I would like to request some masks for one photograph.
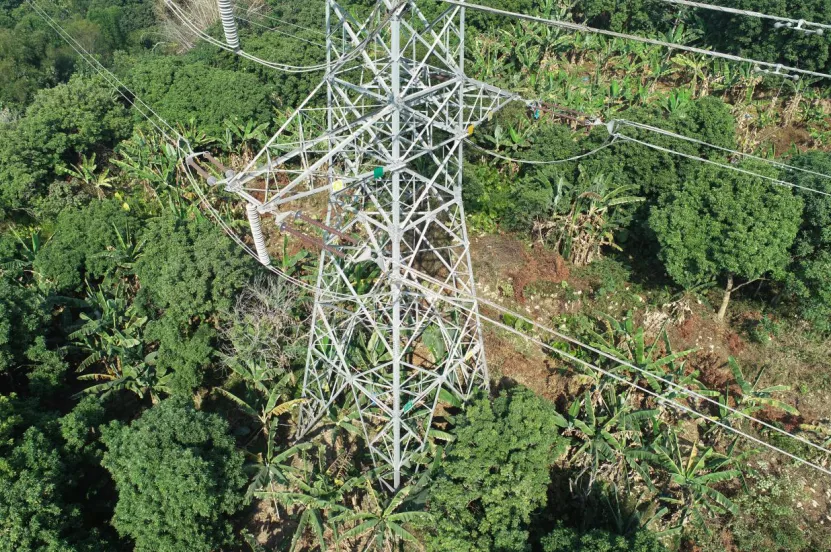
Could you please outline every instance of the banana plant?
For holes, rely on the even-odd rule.
[[[607,505],[605,509],[617,534],[624,535],[633,535],[643,528],[652,528],[665,516],[669,513],[669,508],[665,506],[661,507],[648,493],[645,499],[643,494],[633,501],[629,499],[632,495],[629,488],[622,499],[617,485],[612,485],[611,492],[603,494],[603,502]],[[665,530],[651,530],[659,537],[667,536],[679,532],[679,528]]]
[[[145,244],[145,240],[136,240],[129,227],[125,227],[123,233],[116,225],[111,224],[116,238],[115,242],[115,246],[109,248],[105,251],[96,254],[96,256],[109,258],[116,271],[126,275],[132,274],[134,266],[143,253],[143,249]]]
[[[747,380],[738,361],[732,356],[727,359],[729,367],[740,390],[740,395],[732,397],[735,401],[735,410],[747,415],[751,415],[767,407],[777,409],[794,416],[800,416],[799,411],[793,406],[775,398],[773,394],[790,391],[792,387],[785,385],[777,385],[760,388],[759,383],[766,369],[762,368],[752,381]],[[725,390],[719,401],[721,405],[720,412],[722,419],[731,419],[737,415],[733,412],[729,411],[725,408],[730,402],[729,390]]]
[[[287,487],[290,483],[287,474],[299,475],[303,469],[302,465],[295,465],[295,459],[299,454],[309,450],[315,445],[311,443],[299,443],[281,451],[277,447],[275,439],[268,439],[265,454],[259,453],[255,455],[250,453],[247,455],[254,460],[246,464],[245,469],[251,480],[246,492],[246,499],[252,498],[259,492],[274,492],[278,486]],[[279,512],[277,506],[275,502],[275,511]]]
[[[347,274],[350,283],[357,294],[364,294],[370,292],[377,282],[381,274],[381,268],[373,261],[365,261],[353,265]]]
[[[259,430],[251,439],[255,439],[261,431],[267,440],[271,438],[270,430],[272,426],[272,421],[282,415],[290,412],[295,408],[303,403],[305,399],[294,399],[282,402],[282,393],[278,386],[265,393],[251,393],[245,398],[240,397],[222,388],[215,388],[214,391],[235,403],[243,413],[259,422]]]
[[[690,84],[691,90],[691,94],[693,98],[705,96],[708,94],[710,85],[708,69],[710,68],[710,61],[701,55],[689,54],[677,54],[671,59],[675,64],[689,72],[691,79]]]
[[[599,394],[601,400],[597,401],[595,396],[589,390],[585,391],[583,397],[573,401],[567,412],[567,417],[557,415],[556,422],[564,434],[571,437],[574,443],[570,456],[583,468],[575,479],[579,479],[587,473],[589,478],[585,488],[591,490],[602,467],[614,471],[627,463],[641,474],[642,470],[630,453],[631,445],[641,445],[642,423],[657,419],[660,414],[659,410],[634,410],[626,393],[619,393],[612,387]]]
[[[258,492],[255,496],[276,501],[280,505],[299,514],[295,531],[289,550],[293,551],[298,550],[301,541],[309,531],[314,539],[311,550],[328,550],[327,534],[330,530],[336,542],[338,540],[337,525],[332,520],[338,516],[350,511],[344,504],[357,489],[367,484],[376,474],[372,471],[342,480],[333,469],[334,463],[327,469],[323,464],[324,453],[320,452],[316,462],[306,463],[307,469],[301,473],[285,472],[288,484],[286,488]]]
[[[495,150],[507,149],[515,152],[530,145],[533,140],[531,136],[534,127],[530,126],[527,128],[509,126],[507,130],[500,124],[498,123],[494,125],[493,133],[484,135],[484,140],[492,144]]]
[[[283,237],[282,252],[280,259],[281,269],[285,274],[293,275],[298,273],[301,269],[303,261],[309,256],[309,251],[302,249],[293,255],[289,253],[288,248],[289,242],[288,238],[285,234]]]
[[[77,394],[95,394],[105,398],[116,392],[124,390],[134,393],[141,399],[148,393],[153,404],[159,403],[160,397],[159,392],[171,393],[170,383],[173,375],[169,370],[159,370],[156,365],[157,352],[153,351],[137,362],[122,365],[118,372],[84,374],[77,377],[79,381],[95,381],[102,382],[89,387]]]
[[[180,161],[180,154],[175,146],[165,141],[162,137],[155,133],[146,134],[138,130],[130,139],[122,142],[117,149],[118,157],[112,162],[121,169],[123,175],[130,179],[140,182],[162,202],[161,196],[167,193],[176,193],[177,184],[176,177]]]
[[[813,424],[800,424],[799,429],[803,431],[812,433],[821,439],[821,445],[826,448],[831,446],[831,425],[828,420],[823,420]]]
[[[675,364],[697,350],[695,348],[673,353],[665,330],[661,331],[651,344],[647,344],[643,327],[635,327],[633,314],[630,310],[621,322],[605,313],[600,314],[605,329],[604,333],[590,331],[594,345],[610,356],[629,362],[641,370],[634,374],[645,378],[653,391],[663,393],[666,386],[655,377],[664,378],[671,374],[683,373],[683,363],[679,366]],[[610,368],[615,371],[631,372],[631,369],[618,365]]]
[[[34,228],[29,231],[29,236],[25,239],[14,227],[10,227],[9,229],[19,244],[20,248],[15,257],[0,260],[0,268],[5,271],[17,272],[22,271],[32,272],[34,260],[43,247],[50,240],[43,241],[40,228]]]
[[[76,179],[85,185],[95,189],[99,198],[102,199],[104,194],[104,189],[112,189],[113,178],[109,176],[109,168],[104,168],[103,172],[97,173],[98,167],[96,160],[96,154],[94,153],[89,157],[82,155],[81,162],[68,168],[60,168],[59,171]]]
[[[236,120],[226,119],[224,123],[225,125],[225,133],[219,141],[225,150],[229,152],[235,152],[244,156],[250,156],[254,150],[258,148],[268,140],[267,133],[269,123],[262,123],[258,124],[254,121],[249,121],[242,123]]]
[[[692,93],[689,89],[681,88],[677,88],[672,90],[669,94],[661,98],[658,102],[660,106],[673,115],[686,108],[692,102]]]
[[[698,442],[683,446],[674,430],[664,432],[661,440],[653,443],[650,447],[633,452],[633,455],[648,462],[663,472],[666,479],[659,500],[667,504],[677,506],[680,510],[679,526],[683,528],[691,519],[703,524],[707,516],[729,513],[734,515],[738,513],[738,507],[720,491],[714,488],[719,484],[741,477],[741,471],[733,467],[738,458],[733,456],[735,441],[729,447],[726,454],[717,453],[712,446],[702,450]]]
[[[587,265],[600,255],[601,248],[605,246],[620,249],[615,242],[614,233],[619,227],[619,217],[616,212],[621,207],[644,201],[643,197],[631,195],[634,190],[633,186],[612,186],[609,178],[601,174],[592,177],[589,185],[585,187],[584,191],[571,200],[570,210],[566,213],[554,215],[550,221],[538,222],[533,230],[543,239],[550,235],[556,237],[555,246],[566,259],[579,266]],[[581,167],[581,177],[585,177]]]
[[[393,357],[380,335],[376,330],[367,340],[366,333],[360,333],[349,348],[347,355],[349,361],[362,370],[370,369],[382,363],[390,360]]]
[[[357,539],[357,546],[350,549],[366,551],[373,550],[384,552],[392,552],[405,542],[419,547],[419,540],[405,528],[406,524],[415,524],[428,527],[433,521],[432,515],[424,511],[408,511],[404,509],[410,496],[414,493],[415,485],[405,486],[383,503],[379,495],[371,485],[366,485],[367,497],[370,507],[359,511],[347,511],[332,518],[333,524],[352,526],[338,536],[338,543]]]
[[[157,374],[155,366],[155,352],[146,354],[142,335],[148,318],[137,315],[120,287],[116,287],[114,295],[110,295],[99,289],[94,291],[88,284],[87,305],[93,311],[89,314],[85,312],[80,313],[81,327],[68,336],[78,347],[88,353],[76,370],[81,373],[97,363],[105,367],[106,373],[83,374],[79,379],[105,382],[85,390],[89,393],[101,393],[107,395],[119,389],[127,389],[142,397],[148,391],[156,401],[155,390],[166,390],[165,374]]]

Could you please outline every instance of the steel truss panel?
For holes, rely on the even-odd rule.
[[[321,238],[330,249],[321,253],[301,408],[300,435],[311,432],[334,406],[353,408],[377,466],[390,468],[382,480],[395,489],[413,468],[414,457],[425,450],[442,389],[463,400],[489,384],[476,301],[474,283],[461,193],[464,139],[493,113],[517,97],[464,76],[464,9],[452,6],[430,22],[412,1],[379,0],[360,23],[336,0],[327,0],[327,75],[244,171],[226,180],[226,188],[238,194],[261,213],[278,215],[283,204],[325,190],[330,194],[325,226],[338,230]],[[418,291],[426,287],[453,301],[435,300]],[[441,280],[447,288],[440,288],[420,274]],[[310,107],[326,97],[326,111]],[[451,303],[467,306],[457,310]]]

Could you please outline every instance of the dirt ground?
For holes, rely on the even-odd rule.
[[[773,337],[766,346],[751,342],[743,328],[761,317],[761,313],[743,309],[741,303],[735,301],[726,322],[717,321],[712,305],[701,301],[690,301],[686,306],[683,322],[666,326],[674,351],[696,349],[689,359],[690,369],[700,370],[702,382],[712,389],[736,388],[736,384],[726,361],[730,355],[738,359],[747,380],[753,381],[761,368],[765,369],[760,386],[789,385],[792,389],[780,398],[800,409],[801,417],[795,417],[768,410],[755,414],[781,424],[785,430],[794,431],[800,423],[828,419],[831,399],[831,345],[810,342],[795,331]],[[551,326],[563,314],[584,310],[608,312],[623,317],[622,304],[613,298],[591,298],[593,283],[574,276],[564,262],[549,252],[543,254],[510,234],[475,236],[471,241],[471,253],[480,296]],[[485,324],[485,345],[492,379],[497,386],[510,382],[519,383],[558,404],[578,386],[574,374],[570,374],[537,347],[506,331]],[[803,486],[806,499],[798,504],[808,522],[831,527],[831,481],[817,479],[816,472],[769,452],[762,452],[752,463],[770,473],[785,470],[796,475]],[[637,323],[644,324],[650,310],[648,293],[642,290],[637,293],[642,306],[635,314]],[[714,289],[710,304],[720,299],[719,291]],[[563,280],[568,283],[569,294],[561,291]]]

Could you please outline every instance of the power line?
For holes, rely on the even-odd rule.
[[[187,145],[188,154],[194,153],[186,139],[171,125],[123,83],[111,72],[101,64],[78,43],[76,39],[55,21],[32,0],[26,0],[35,10],[59,35],[68,44],[120,95],[132,105],[167,140],[180,150],[183,143]],[[185,166],[185,172],[202,203],[217,223],[233,241],[256,260],[258,260],[256,252],[251,249],[224,220],[221,215],[211,204],[201,188]],[[266,268],[276,275],[302,288],[314,292],[316,288],[270,265]],[[173,140],[163,127],[167,127],[178,139]],[[339,293],[327,292],[327,296],[338,297]],[[130,93],[130,97],[123,92],[122,88]]]
[[[325,38],[328,36],[325,32],[313,28],[300,25],[275,17],[273,15],[264,13],[260,11],[252,10],[248,9],[248,7],[238,3],[239,4],[234,4],[235,7],[240,8],[250,14],[256,14],[257,16],[272,20],[292,27],[310,32],[321,36]]]
[[[242,50],[236,49],[219,40],[212,37],[200,29],[190,21],[188,15],[177,5],[171,0],[164,0],[167,6],[181,22],[181,23],[195,35],[209,43],[215,46],[238,55],[244,58],[272,69],[290,73],[306,73],[323,71],[327,69],[327,64],[323,63],[309,66],[298,66],[268,61],[248,53]],[[346,56],[355,56],[354,51]]]
[[[524,338],[553,353],[628,386],[654,398],[660,402],[666,404],[675,409],[683,411],[691,415],[723,428],[740,437],[748,440],[814,469],[831,476],[831,471],[817,463],[794,454],[721,421],[701,413],[692,408],[667,398],[645,387],[574,356],[552,346],[537,338],[529,336],[518,330],[501,322],[480,314],[480,318],[504,330]]]
[[[769,164],[783,170],[801,172],[831,180],[831,175],[782,163],[778,161],[734,150],[705,142],[695,138],[682,135],[653,126],[621,119],[615,119],[605,122],[600,119],[591,119],[587,113],[573,112],[582,115],[587,119],[581,123],[587,126],[606,126],[613,140],[597,149],[576,157],[562,160],[543,161],[515,158],[505,156],[472,143],[473,147],[493,157],[520,164],[535,165],[558,164],[577,160],[590,156],[607,147],[614,145],[616,139],[637,143],[646,147],[674,155],[683,157],[763,179],[778,185],[831,197],[831,193],[807,186],[795,184],[791,182],[761,174],[730,164],[722,163],[697,156],[680,152],[623,134],[615,131],[618,125],[626,125],[646,131],[674,138],[758,161]],[[560,110],[547,106],[551,112]],[[533,106],[533,102],[525,102]]]
[[[819,34],[822,35],[822,29],[831,29],[831,25],[807,21],[803,19],[794,19],[785,17],[775,16],[754,11],[686,0],[659,0],[667,3],[733,14],[776,21],[780,24],[777,28],[781,27],[785,27],[800,31]],[[811,30],[810,27],[814,27],[818,30]]]
[[[617,133],[616,136],[623,140],[639,144],[652,149],[693,160],[713,165],[721,168],[730,170],[759,178],[778,185],[794,189],[798,189],[826,196],[831,197],[831,193],[826,192],[812,188],[795,184],[772,177],[764,175],[729,164],[718,162],[693,155],[680,152],[645,141],[634,138],[624,134]]]
[[[762,162],[767,163],[783,170],[800,172],[820,177],[827,179],[831,179],[831,175],[779,162],[774,159],[770,159],[751,154],[741,152],[720,146],[708,143],[691,137],[685,136],[663,129],[649,125],[630,121],[623,119],[615,119],[612,123],[626,125],[671,137],[722,151],[732,155],[736,155]],[[824,193],[820,191],[808,189],[816,193]]]
[[[315,42],[284,31],[276,27],[271,27],[246,18],[239,15],[235,15],[235,18],[239,20],[244,21],[254,26],[262,28],[294,39],[314,46],[325,48],[325,44],[319,42]]]
[[[494,309],[503,314],[511,316],[560,339],[601,356],[613,362],[631,369],[643,375],[654,379],[688,396],[711,404],[725,410],[746,420],[761,425],[770,430],[798,441],[827,455],[831,455],[831,451],[806,439],[788,432],[773,425],[713,399],[612,355],[604,351],[541,324],[517,312],[511,310],[491,301],[477,297],[473,293],[462,292],[462,296]],[[403,267],[417,277],[447,289],[447,284],[426,274],[408,267]],[[406,282],[419,287],[425,291],[443,299],[447,299],[435,291],[409,280]],[[570,359],[602,372],[604,371],[577,358],[572,355]],[[791,456],[805,463],[813,466],[831,475],[830,471],[815,465],[806,460]],[[629,381],[616,375],[606,372],[607,376],[618,378],[625,383],[632,385]],[[563,352],[544,343],[544,346],[559,354]],[[527,339],[534,338],[517,330],[511,329]],[[760,442],[772,450],[781,450],[768,443]],[[717,421],[705,415],[692,411],[697,414],[715,423]],[[465,310],[464,306],[456,306]],[[731,431],[738,432],[734,427]]]
[[[549,160],[536,160],[518,159],[503,155],[491,150],[486,149],[469,140],[464,140],[473,148],[489,156],[510,162],[528,165],[551,165],[560,164],[577,161],[591,156],[614,145],[617,136],[611,136],[610,140],[598,147],[588,152],[565,159]]]
[[[472,9],[505,17],[512,17],[572,31],[604,35],[626,40],[630,40],[667,48],[680,50],[707,56],[724,59],[741,63],[750,63],[760,68],[765,67],[770,73],[788,77],[792,76],[781,72],[785,71],[802,75],[831,79],[831,74],[796,68],[775,63],[755,60],[738,56],[691,46],[682,45],[645,37],[590,27],[585,25],[523,14],[455,0],[439,0],[445,3],[465,8]]]
[[[38,15],[85,61],[120,95],[137,110],[169,141],[174,142],[164,129],[147,115],[143,110],[149,111],[171,131],[175,134],[179,134],[148,105],[126,85],[100,63],[70,34],[54,19],[32,0],[27,0]],[[130,95],[125,94],[123,90],[129,91]]]

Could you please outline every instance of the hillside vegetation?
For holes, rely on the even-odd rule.
[[[294,441],[307,351],[312,294],[265,271],[208,215],[182,169],[184,153],[142,110],[139,98],[189,142],[237,170],[244,167],[323,75],[279,73],[186,34],[164,4],[138,0],[31,0],[78,42],[72,48],[26,1],[0,1],[0,552],[371,550],[602,552],[810,552],[831,550],[831,478],[728,430],[733,427],[807,461],[828,467],[829,456],[805,443],[831,445],[831,178],[831,82],[817,79],[786,80],[742,64],[468,11],[468,75],[560,107],[537,111],[517,101],[475,131],[465,152],[464,196],[479,294],[592,346],[598,355],[510,315],[484,331],[492,388],[465,405],[445,395],[430,443],[413,479],[392,494],[380,485],[355,414],[336,404],[311,438]],[[484,4],[831,73],[831,34],[804,34],[755,19],[681,7],[658,0],[480,0]],[[237,5],[245,50],[265,59],[302,66],[324,62],[324,1],[252,0]],[[831,24],[831,0],[721,0],[723,5]],[[318,254],[270,231],[274,266],[303,282],[315,279]],[[244,207],[228,195],[212,191],[211,199],[230,229],[247,234]],[[211,36],[222,36],[213,2],[180,3]],[[350,349],[350,360],[367,367],[384,361],[385,352],[367,338]],[[596,119],[628,121],[669,131],[658,135],[641,126],[585,124]],[[77,50],[86,51],[120,81],[86,62]],[[658,150],[610,135],[611,130],[656,145]],[[438,14],[445,5],[423,0],[425,14]],[[346,2],[357,15],[374,2]],[[800,167],[797,172],[737,152]]]

